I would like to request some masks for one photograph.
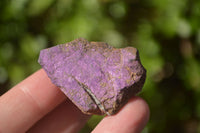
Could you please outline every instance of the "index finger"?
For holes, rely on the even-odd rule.
[[[66,97],[56,86],[52,84],[50,80],[46,74],[43,69],[41,69],[14,87],[2,96],[0,98],[0,132],[24,132],[29,129],[32,125],[40,119],[46,114],[52,110],[59,104],[66,99]]]

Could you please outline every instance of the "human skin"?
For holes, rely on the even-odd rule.
[[[90,117],[90,116],[82,113],[54,84],[52,84],[50,80],[46,74],[42,68],[15,86],[3,95],[0,98],[0,133],[21,133],[25,132],[32,133],[42,133],[46,132],[51,133],[74,133],[79,131],[84,125]],[[116,115],[110,116],[106,116],[97,126],[93,131],[93,133],[105,132],[106,133],[112,132],[113,133],[120,133],[124,132],[129,133],[138,133],[142,131],[148,121],[149,117],[149,109],[147,103],[142,99],[138,97],[133,97]]]

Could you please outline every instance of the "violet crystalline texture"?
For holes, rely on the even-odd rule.
[[[105,114],[110,115],[117,113],[123,105],[127,103],[130,98],[138,93],[142,88],[145,81],[146,75],[146,71],[142,65],[139,58],[139,54],[136,48],[130,47],[123,48],[117,49],[103,42],[90,42],[82,38],[80,38],[66,44],[62,44],[49,48],[45,49],[40,52],[39,62],[51,80],[53,84],[59,87],[66,96],[83,112],[87,114],[94,114],[101,115]]]

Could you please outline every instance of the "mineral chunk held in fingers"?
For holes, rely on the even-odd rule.
[[[87,114],[96,114],[101,115],[105,114],[110,115],[117,113],[122,106],[127,103],[130,98],[138,93],[142,88],[145,81],[146,71],[142,65],[140,61],[138,50],[136,48],[130,47],[123,48],[117,49],[103,42],[90,42],[82,38],[80,38],[66,44],[62,44],[49,48],[45,49],[40,52],[39,62],[53,83],[60,88],[65,95],[83,112]]]

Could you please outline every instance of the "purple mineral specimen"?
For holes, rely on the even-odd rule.
[[[39,60],[39,62],[53,83],[60,88],[71,101],[80,109],[85,113],[90,114],[96,114],[101,115],[105,114],[110,115],[117,113],[122,106],[127,103],[130,98],[138,93],[141,89],[145,81],[146,71],[142,65],[141,65],[138,52],[136,48],[130,47],[119,49],[114,48],[106,43],[102,42],[89,42],[84,39],[80,38],[68,43],[55,46],[47,49],[41,50]]]

